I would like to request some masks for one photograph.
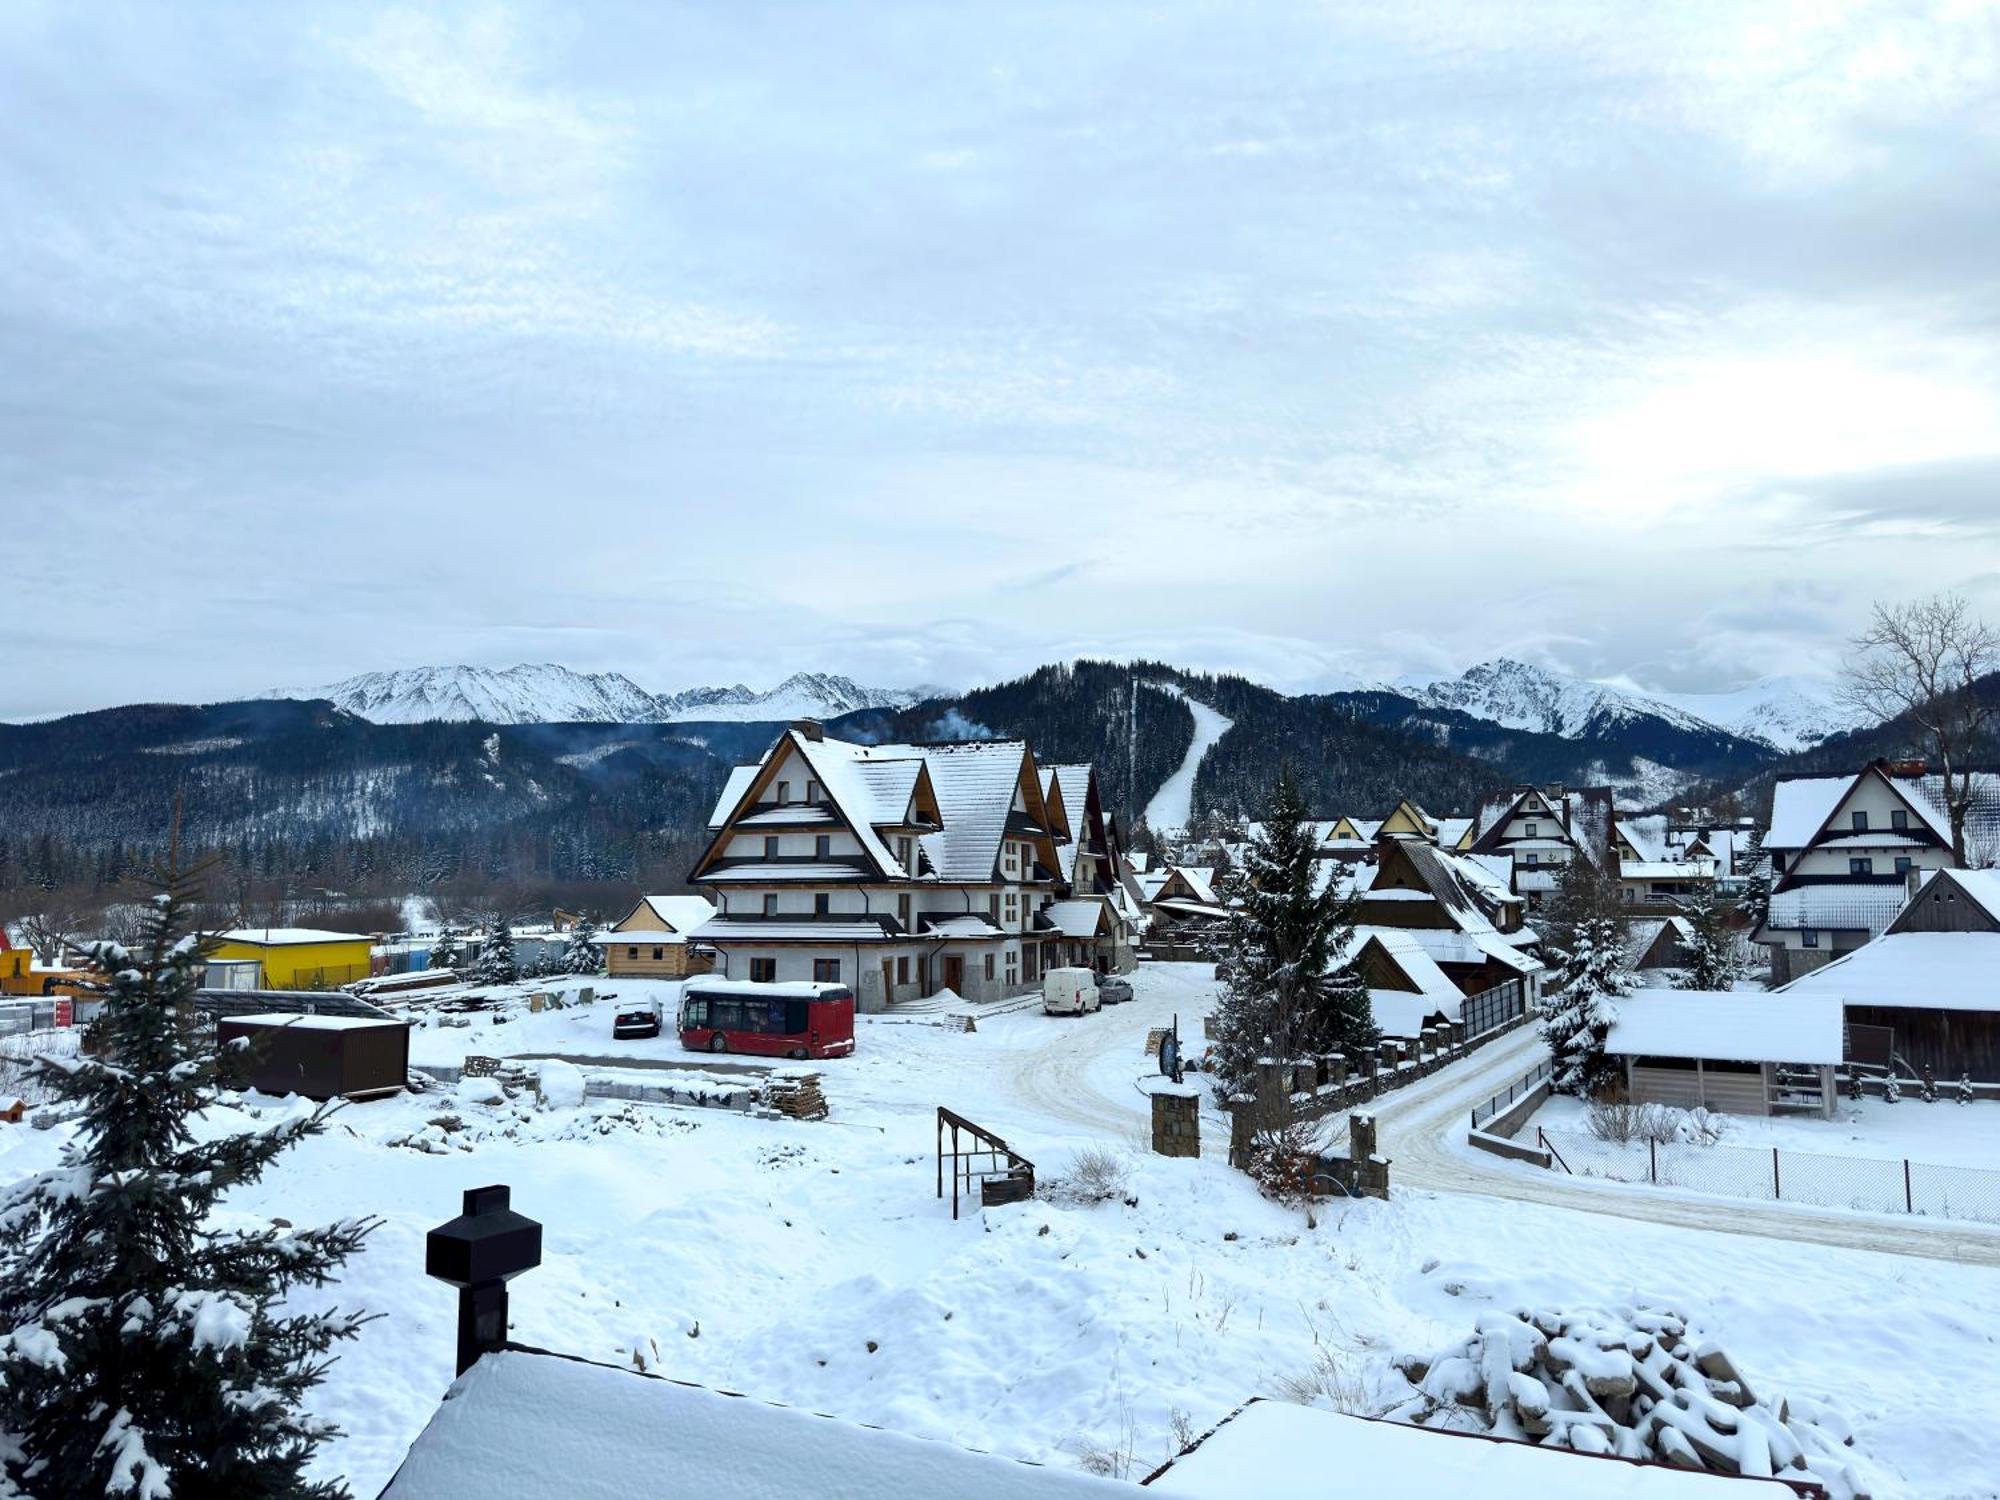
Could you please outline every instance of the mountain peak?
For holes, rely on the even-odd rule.
[[[327,699],[340,709],[376,723],[478,721],[499,724],[536,723],[635,723],[713,720],[751,722],[834,716],[865,708],[905,706],[919,696],[908,690],[868,688],[837,674],[796,672],[770,692],[759,693],[740,683],[727,687],[699,687],[656,696],[618,672],[582,673],[552,662],[500,668],[443,665],[364,673],[324,687],[268,691],[265,698]]]

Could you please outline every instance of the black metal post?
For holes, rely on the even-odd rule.
[[[508,1301],[506,1281],[540,1264],[542,1225],[510,1210],[510,1188],[501,1184],[465,1191],[462,1215],[430,1231],[426,1240],[426,1273],[460,1290],[457,1330],[456,1369],[461,1376],[483,1353],[503,1347],[506,1341]]]

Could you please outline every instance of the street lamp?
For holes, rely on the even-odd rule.
[[[426,1239],[426,1274],[460,1289],[456,1373],[463,1374],[483,1353],[505,1346],[508,1302],[506,1281],[541,1264],[542,1224],[510,1210],[510,1188],[504,1184],[466,1190],[461,1215],[428,1232]]]

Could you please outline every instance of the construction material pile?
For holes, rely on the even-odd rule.
[[[1805,1481],[1819,1485],[1834,1500],[1867,1500],[1851,1464],[1852,1436],[1836,1414],[1811,1401],[1759,1398],[1729,1356],[1671,1311],[1640,1305],[1575,1313],[1520,1310],[1481,1314],[1472,1338],[1429,1359],[1406,1355],[1395,1362],[1417,1393],[1388,1413],[1398,1420],[1713,1472]]]
[[[816,1073],[780,1073],[773,1075],[765,1087],[765,1103],[776,1113],[795,1119],[814,1120],[826,1118],[830,1111],[820,1086],[820,1075]]]

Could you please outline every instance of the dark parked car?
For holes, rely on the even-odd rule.
[[[1108,1005],[1129,1002],[1134,998],[1133,988],[1129,979],[1118,975],[1103,975],[1097,981],[1101,1005]]]
[[[651,1007],[622,1009],[614,1015],[613,1038],[618,1039],[634,1039],[660,1036],[662,1029],[661,1016],[657,1008]]]

